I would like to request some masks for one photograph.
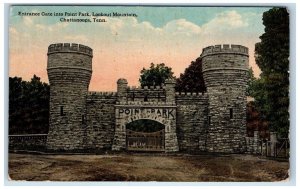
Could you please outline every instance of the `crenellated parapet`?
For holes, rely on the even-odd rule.
[[[204,47],[202,51],[201,58],[214,54],[221,54],[228,53],[233,54],[231,53],[237,54],[249,56],[248,53],[248,48],[244,46],[240,45],[236,45],[232,44],[230,45],[228,44],[225,44],[221,45],[209,46],[205,48]]]
[[[155,85],[151,86],[131,86],[127,87],[127,90],[130,91],[140,91],[149,90],[147,91],[152,90],[160,90],[165,89],[165,85]]]
[[[125,102],[116,102],[116,105],[126,105],[126,106],[130,105],[135,106],[142,106],[146,107],[151,106],[155,107],[164,106],[176,106],[176,102],[172,103],[161,101],[144,102],[140,101],[129,101]]]
[[[134,87],[128,87],[126,91],[126,101],[137,101],[146,102],[161,101],[165,101],[166,99],[166,92],[164,88],[160,86],[153,86],[147,87],[149,86],[141,87],[136,87],[132,86]]]
[[[161,96],[165,96],[165,86],[138,86],[140,87],[132,86],[128,86],[126,91],[127,93],[127,97],[131,97],[133,93],[134,94],[140,96],[148,95],[155,96],[159,95]]]
[[[108,92],[110,91],[106,92],[102,92],[94,91],[90,91],[89,90],[88,95],[101,96],[107,96],[105,97],[109,96],[107,97],[111,96],[115,96],[118,94],[115,92]]]
[[[176,97],[200,97],[207,96],[207,94],[206,93],[192,92],[176,92],[175,95],[176,93]]]
[[[175,93],[176,103],[180,104],[184,104],[188,103],[191,104],[195,104],[197,102],[207,102],[208,98],[208,94],[206,93],[190,92],[177,92]]]
[[[70,78],[73,79],[74,77],[81,79],[80,76],[81,75],[85,76],[84,80],[88,82],[90,81],[92,70],[92,62],[93,52],[90,47],[79,44],[61,43],[51,44],[48,48],[48,58],[47,67],[48,75],[50,76],[49,80],[57,80],[58,77],[60,81],[62,76],[61,71],[65,71],[66,75],[62,79],[66,79]]]
[[[247,76],[249,67],[249,63],[248,48],[240,45],[214,45],[216,46],[211,46],[204,48],[202,53],[200,57],[202,60],[202,70],[205,83],[206,87],[213,86],[235,85],[240,85],[244,86],[247,81]]]
[[[142,102],[162,102],[166,101],[166,86],[165,84],[154,86],[156,85],[150,86],[128,86],[128,83],[126,79],[122,78],[119,78],[117,82],[117,92],[118,100],[120,103],[135,102],[135,101]]]
[[[84,45],[73,43],[59,43],[55,44],[51,44],[48,48],[48,55],[54,53],[67,53],[74,52],[91,56],[92,58],[93,54],[93,50],[89,47]]]
[[[88,91],[87,100],[89,101],[105,99],[116,99],[117,97],[117,92],[102,92],[90,91],[89,93]]]

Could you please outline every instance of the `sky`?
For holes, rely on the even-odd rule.
[[[30,80],[35,73],[44,82],[48,82],[46,67],[47,67],[47,52],[49,44],[58,43],[78,43],[86,45],[93,49],[93,73],[89,89],[91,91],[116,91],[116,81],[120,78],[126,78],[130,86],[138,86],[140,73],[143,67],[148,68],[152,64],[164,63],[171,68],[175,76],[179,77],[194,59],[199,57],[204,47],[212,45],[225,44],[236,44],[243,45],[249,48],[249,66],[253,68],[255,76],[259,77],[260,71],[254,61],[254,44],[260,41],[259,37],[264,33],[264,27],[262,23],[262,14],[271,7],[186,7],[122,6],[11,6],[9,26],[9,76],[22,77],[23,80]],[[72,18],[69,16],[19,16],[18,12],[27,13],[69,13],[110,13],[114,12],[123,13],[133,13],[138,17],[97,17],[104,18],[107,22],[75,23],[60,22],[60,18]],[[83,17],[75,16],[74,18],[94,18],[90,15]]]

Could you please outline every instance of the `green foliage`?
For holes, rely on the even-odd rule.
[[[269,122],[270,129],[278,132],[282,136],[287,136],[289,131],[289,70],[289,14],[285,8],[273,8],[263,14],[263,23],[265,26],[265,32],[261,37],[260,35],[261,42],[257,43],[255,47],[255,56],[256,62],[262,72],[259,79],[254,82],[252,91],[256,91],[252,95],[255,99],[255,104],[265,121]]]
[[[173,75],[172,68],[168,67],[163,63],[155,65],[152,62],[149,69],[142,68],[140,78],[139,80],[141,84],[141,86],[149,86],[158,85],[158,86],[165,82],[166,79],[176,78]]]
[[[247,103],[247,132],[248,136],[254,136],[254,132],[255,130],[259,131],[261,137],[264,138],[268,138],[269,136],[268,123],[260,118],[260,114],[255,107],[255,105],[253,101],[251,101]]]
[[[49,125],[49,85],[40,81],[40,78],[34,75],[31,81],[22,81],[22,78],[16,77],[9,77],[9,134],[32,134],[47,133]]]
[[[206,90],[202,72],[202,62],[200,58],[199,57],[196,61],[192,61],[188,68],[186,68],[183,74],[180,74],[180,76],[176,81],[175,91],[186,92],[205,92]]]
[[[255,85],[257,81],[257,80],[254,76],[252,66],[248,71],[249,78],[248,79],[246,93],[247,96],[249,96],[253,97],[253,95],[255,92],[254,87],[255,89]]]
[[[165,126],[162,124],[156,121],[145,119],[140,119],[127,124],[126,127],[126,129],[129,129],[138,132],[154,132],[162,130]]]

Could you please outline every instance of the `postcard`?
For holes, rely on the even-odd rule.
[[[290,148],[289,131],[290,127],[289,114],[290,17],[288,7],[238,6],[117,5],[11,5],[9,14],[9,97],[8,176],[10,181],[128,181],[135,182],[146,181],[169,182],[261,182],[290,181]]]

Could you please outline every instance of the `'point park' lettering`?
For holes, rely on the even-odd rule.
[[[117,110],[118,114],[118,117],[128,116],[141,115],[146,113],[147,114],[154,114],[160,117],[171,119],[175,119],[175,109],[173,108],[121,108]]]

